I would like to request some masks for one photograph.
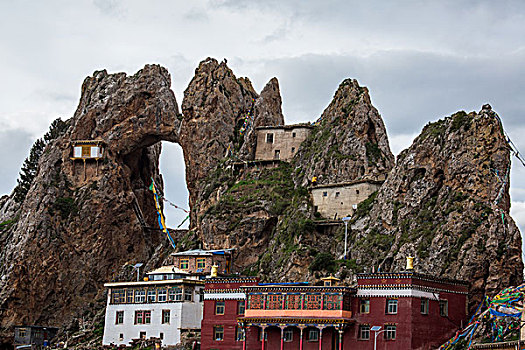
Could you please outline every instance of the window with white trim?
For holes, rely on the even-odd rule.
[[[292,342],[293,340],[293,330],[291,329],[285,329],[283,335],[284,342]]]
[[[395,340],[396,338],[396,325],[386,325],[385,327],[384,338],[387,340]]]
[[[439,303],[439,308],[440,316],[446,317],[447,315],[448,317],[448,300],[440,300]]]
[[[360,324],[359,329],[358,339],[363,340],[369,340],[370,338],[370,325],[361,325]]]
[[[308,332],[308,334],[307,341],[311,342],[315,342],[319,341],[319,330],[317,329],[310,329]]]
[[[429,312],[429,300],[427,299],[422,298],[421,301],[421,314],[427,315]]]
[[[397,314],[398,310],[398,300],[396,299],[387,299],[386,306],[386,313],[389,314]]]

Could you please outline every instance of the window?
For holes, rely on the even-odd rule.
[[[221,301],[216,301],[215,308],[215,314],[218,315],[224,315],[225,307],[225,302]]]
[[[21,337],[26,337],[27,335],[27,330],[25,328],[22,328],[18,329],[18,336]]]
[[[340,196],[340,192],[336,192],[335,195],[336,199],[337,198]]]
[[[296,133],[294,131],[292,134],[293,139],[294,138],[296,137]]]
[[[180,259],[180,269],[183,269],[184,270],[189,268],[189,259]]]
[[[242,328],[237,326],[236,329],[236,341],[244,341],[244,332]]]
[[[170,310],[162,310],[162,324],[169,324],[170,322]]]
[[[275,310],[282,309],[283,303],[283,295],[281,294],[270,294],[268,295],[267,296],[266,309],[271,309]]]
[[[112,292],[112,302],[113,304],[117,304],[124,303],[125,301],[125,290],[123,289],[114,289]]]
[[[273,134],[269,133],[267,134],[266,135],[266,143],[273,143]]]
[[[440,300],[439,303],[439,308],[440,316],[446,317],[447,315],[448,317],[448,301],[446,300]]]
[[[128,289],[126,292],[126,303],[133,303],[133,291],[132,289]]]
[[[423,314],[427,315],[429,311],[429,300],[427,299],[421,299],[421,314]]]
[[[161,340],[164,339],[164,333],[161,332],[159,335],[159,337]]]
[[[217,341],[222,341],[224,338],[224,326],[220,325],[222,326],[214,326],[214,340]]]
[[[299,294],[288,294],[286,295],[285,308],[288,309],[294,310],[298,309],[301,309],[302,300],[302,296]]]
[[[176,298],[176,288],[170,288],[169,291],[169,299],[170,301],[174,301]]]
[[[280,150],[275,150],[274,157],[274,159],[278,160],[279,158],[280,160]]]
[[[197,269],[204,269],[206,265],[206,259],[204,258],[198,258],[196,261],[196,265]]]
[[[201,289],[199,291],[199,302],[203,302],[204,300],[204,291],[205,290]]]
[[[140,332],[139,334],[139,338],[142,339],[146,339],[146,332]]]
[[[308,332],[307,341],[313,342],[317,342],[319,339],[319,330],[317,329],[310,329]]]
[[[323,309],[328,310],[340,310],[341,308],[342,302],[341,304],[342,299],[342,295],[340,294],[325,294],[324,296]],[[325,281],[325,283],[332,283],[329,281]]]
[[[291,329],[288,329],[284,330],[283,338],[285,342],[292,342],[293,340],[293,330]]]
[[[192,301],[193,290],[190,288],[184,288],[184,300],[187,301]]]
[[[143,303],[145,302],[146,294],[145,290],[138,290],[136,291],[135,292],[135,303]]]
[[[356,190],[356,194],[359,195],[360,191],[359,193],[359,190]]]
[[[158,300],[159,302],[163,302],[167,301],[167,290],[163,289],[158,291]]]
[[[123,341],[124,337],[124,335],[125,334],[121,333],[119,335],[119,341]]]
[[[305,305],[307,310],[310,310],[321,309],[321,295],[312,294],[308,295],[308,294],[304,296],[306,296]]]
[[[398,304],[398,300],[394,299],[387,299],[386,308],[386,313],[389,314],[397,314]]]
[[[370,300],[368,299],[360,299],[360,309],[359,307],[360,312],[365,314],[370,312]]]
[[[150,324],[151,322],[151,311],[135,311],[135,324]]]
[[[175,300],[178,301],[182,301],[183,297],[183,293],[182,288],[178,287],[176,288],[175,289]]]
[[[148,303],[152,303],[156,301],[156,291],[154,290],[149,290],[147,293],[147,301]]]
[[[323,193],[323,197],[327,197],[327,193],[328,194],[325,190]]]
[[[387,340],[395,340],[396,338],[396,325],[386,325],[385,327],[384,338]]]
[[[124,318],[124,311],[117,311],[116,314],[116,322],[114,323],[119,324],[123,324]]]
[[[370,338],[370,326],[368,325],[360,325],[359,328],[359,333],[358,335],[360,340],[369,340]]]
[[[292,147],[291,149],[291,153],[294,153],[295,151],[295,147]]]
[[[245,313],[245,302],[243,299],[242,301],[238,301],[238,306],[237,310],[238,310],[237,314],[240,315],[244,315]]]

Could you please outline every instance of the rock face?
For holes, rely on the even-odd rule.
[[[218,63],[215,59],[209,58],[199,64],[194,77],[185,91],[182,106],[183,118],[180,136],[180,143],[183,149],[186,167],[186,178],[192,211],[191,216],[191,227],[198,229],[197,218],[209,205],[202,203],[202,196],[206,186],[202,181],[218,166],[219,162],[229,157],[232,161],[253,157],[253,125],[278,125],[284,122],[281,110],[281,101],[277,79],[272,79],[265,88],[260,97],[255,91],[247,78],[236,78],[232,71],[227,66],[225,61]],[[244,156],[240,156],[239,149],[245,144],[245,140],[249,140],[249,145],[244,147],[243,152]],[[241,133],[241,129],[246,129],[246,124],[251,124],[247,132]]]
[[[356,80],[346,79],[340,85],[332,101],[322,114],[320,124],[300,149],[295,162],[301,169],[298,179],[302,185],[306,185],[311,178],[316,176],[319,184],[336,183],[367,178],[383,180],[394,164],[394,158],[390,149],[384,124],[377,110],[371,103],[368,89],[360,86]]]
[[[492,293],[506,286],[516,285],[522,280],[521,239],[520,233],[509,214],[510,202],[509,194],[510,154],[500,122],[487,104],[479,113],[458,112],[452,116],[426,126],[410,147],[399,155],[397,164],[375,198],[370,200],[366,208],[362,207],[357,219],[352,226],[351,255],[358,265],[371,266],[381,266],[383,270],[403,269],[406,255],[416,256],[416,269],[421,272],[471,281],[471,306],[478,303],[484,293]]]
[[[368,90],[353,80],[344,80],[316,126],[290,162],[281,162],[269,168],[253,162],[256,138],[253,127],[284,125],[278,81],[273,78],[258,96],[247,78],[237,78],[225,63],[209,58],[201,62],[184,95],[181,115],[170,87],[170,76],[164,68],[152,64],[132,76],[99,71],[84,81],[80,103],[64,134],[48,144],[40,159],[38,173],[24,202],[19,206],[9,197],[0,197],[0,325],[6,336],[12,324],[43,324],[60,326],[64,330],[75,331],[75,322],[82,319],[92,320],[102,314],[105,302],[103,282],[131,277],[130,263],[146,262],[146,269],[158,266],[170,251],[167,240],[157,228],[153,198],[148,190],[152,177],[160,188],[163,182],[158,167],[161,140],[180,143],[184,153],[191,212],[190,232],[174,233],[181,249],[201,245],[205,248],[237,248],[234,264],[238,271],[268,280],[317,280],[321,275],[333,273],[351,285],[353,274],[379,266],[384,270],[402,270],[406,255],[416,256],[416,271],[470,280],[473,304],[485,294],[522,281],[521,237],[509,213],[509,180],[510,154],[498,118],[488,105],[478,113],[459,113],[426,126],[411,147],[401,153],[395,165],[383,122],[370,100]],[[314,175],[320,184],[387,178],[380,189],[359,205],[350,226],[349,260],[337,260],[343,253],[344,227],[315,216],[308,184]],[[104,158],[97,162],[72,160],[71,141],[100,139],[104,146]]]
[[[247,273],[259,273],[267,280],[284,279],[315,279],[307,267],[312,261],[311,251],[334,251],[339,243],[329,238],[335,231],[319,227],[313,219],[313,209],[307,185],[312,176],[317,176],[320,183],[329,183],[351,181],[365,178],[384,179],[394,162],[389,146],[384,125],[377,111],[371,104],[367,89],[359,86],[356,80],[345,80],[339,87],[333,100],[323,113],[321,122],[301,146],[298,153],[290,163],[281,163],[277,168],[241,167],[230,169],[219,165],[204,181],[204,194],[201,198],[201,208],[196,219],[197,227],[205,246],[212,248],[227,246],[237,249],[236,268]],[[280,100],[271,81],[262,92],[259,101],[275,101],[268,112],[263,113],[256,108],[259,117],[266,115],[279,117],[264,118],[264,123],[281,120]],[[251,149],[255,149],[255,140],[244,143]],[[249,156],[253,158],[253,153],[246,152]]]
[[[73,319],[89,318],[104,305],[103,283],[131,273],[131,267],[124,267],[126,263],[147,262],[157,254],[164,254],[166,250],[155,250],[160,247],[166,248],[166,240],[158,230],[150,230],[142,227],[133,208],[137,206],[141,209],[147,226],[156,227],[154,204],[148,189],[152,176],[161,187],[163,182],[158,172],[158,160],[160,152],[160,140],[178,141],[178,108],[174,95],[170,88],[170,76],[164,68],[149,64],[136,74],[129,77],[122,73],[110,75],[105,71],[96,72],[84,81],[80,103],[64,135],[53,141],[47,146],[39,162],[39,170],[27,196],[10,226],[2,228],[2,249],[0,253],[0,294],[1,324],[2,328],[15,324],[48,324],[74,328]],[[104,160],[85,162],[71,160],[72,150],[71,141],[100,139],[105,145]]]

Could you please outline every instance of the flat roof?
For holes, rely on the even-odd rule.
[[[360,273],[356,274],[356,279],[374,279],[397,278],[409,278],[422,280],[426,280],[434,282],[446,283],[453,284],[458,284],[468,286],[469,282],[461,280],[449,278],[432,276],[434,275],[423,274],[411,271],[403,271],[401,272],[388,272],[366,273]]]
[[[377,180],[369,178],[364,178],[358,180],[343,182],[336,183],[322,184],[311,186],[308,188],[311,190],[326,188],[333,188],[349,186],[357,184],[366,183],[376,184],[380,185],[380,184],[384,183],[384,180]]]
[[[99,144],[103,143],[103,140],[98,139],[96,140],[73,140],[70,142],[74,145],[81,144]]]
[[[171,256],[188,256],[192,255],[197,256],[205,256],[218,255],[222,255],[227,253],[229,254],[236,249],[232,248],[228,248],[230,249],[207,250],[199,249],[191,250],[180,252],[172,253]]]
[[[181,284],[197,284],[204,285],[204,281],[196,279],[192,279],[186,278],[184,279],[165,280],[145,281],[135,281],[119,282],[115,282],[105,283],[103,287],[123,287],[127,286],[132,287],[136,287],[152,285],[158,285]]]
[[[311,129],[315,126],[313,126],[308,123],[300,123],[298,124],[285,125],[269,126],[262,126],[256,127],[256,130],[263,130],[280,129],[289,130],[299,128],[304,128]]]
[[[167,274],[171,273],[180,274],[189,274],[188,272],[175,267],[175,265],[165,265],[167,266],[162,266],[158,268],[148,272],[145,274]]]

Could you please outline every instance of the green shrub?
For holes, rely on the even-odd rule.
[[[333,256],[329,253],[320,253],[316,255],[316,256],[312,263],[311,263],[309,267],[310,271],[326,271],[330,273],[335,273],[337,269],[337,263]]]

